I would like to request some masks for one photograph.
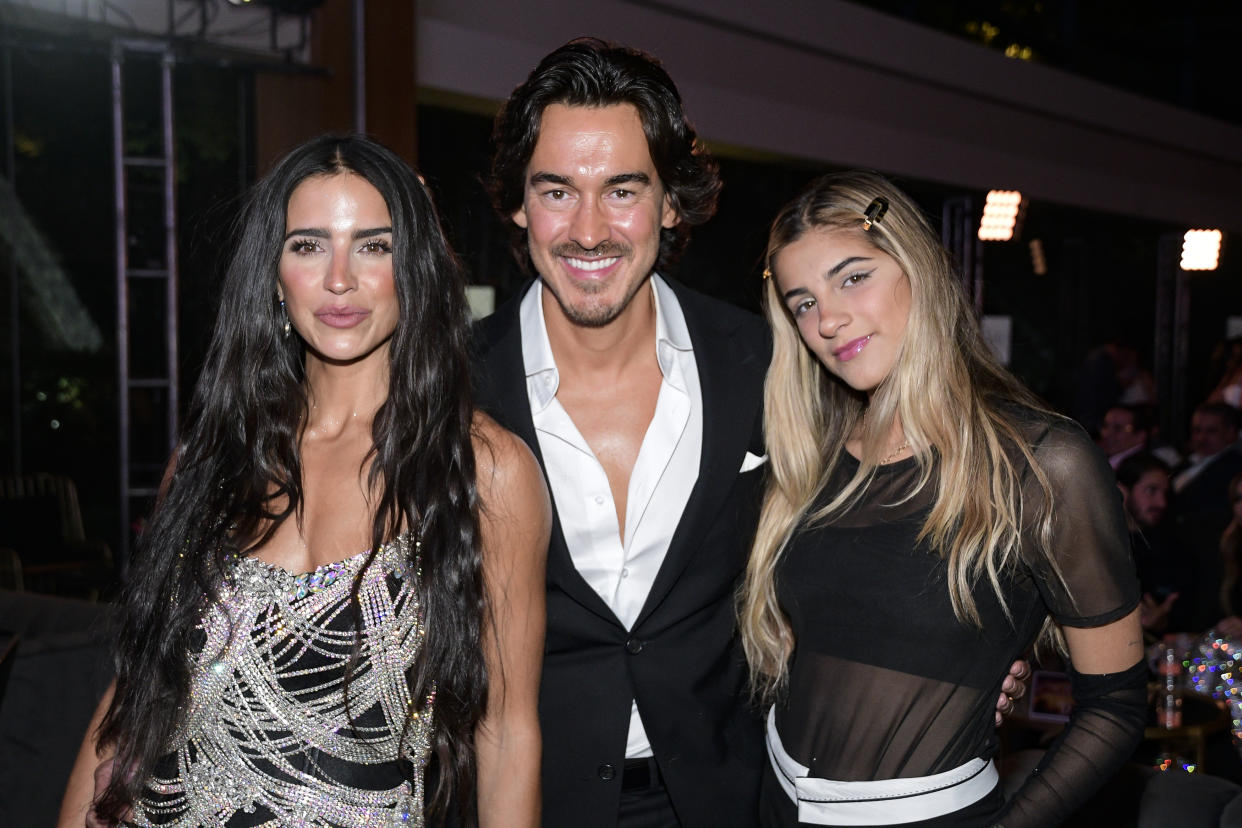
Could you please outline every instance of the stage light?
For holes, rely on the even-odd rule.
[[[993,190],[988,193],[977,237],[984,241],[1007,241],[1013,239],[1024,203],[1020,191]]]
[[[1221,230],[1211,230],[1190,230],[1185,233],[1180,266],[1182,270],[1217,270],[1222,235]]]

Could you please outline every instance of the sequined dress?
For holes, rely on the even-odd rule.
[[[347,716],[343,677],[356,635],[348,595],[366,554],[297,575],[249,557],[234,561],[223,586],[221,605],[206,614],[201,624],[205,644],[194,657],[193,683],[186,717],[172,752],[161,759],[134,807],[131,823],[140,826],[247,826],[293,826],[349,828],[356,826],[423,826],[423,769],[428,753],[433,698],[418,700],[419,712],[406,733],[402,733],[411,700],[404,674],[419,652],[426,634],[417,589],[417,570],[409,565],[412,541],[404,537],[384,547],[364,577],[359,594],[362,610],[362,653],[349,684]],[[401,768],[415,768],[411,785]]]

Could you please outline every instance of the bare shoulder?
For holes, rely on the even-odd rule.
[[[471,430],[478,483],[481,490],[499,485],[529,483],[537,481],[543,486],[543,478],[536,459],[527,444],[484,412],[475,412]]]
[[[537,527],[550,521],[551,509],[547,487],[536,458],[525,442],[484,413],[476,411],[472,427],[472,439],[475,457],[477,486],[485,515],[490,513],[493,519],[507,513],[511,517],[533,521]]]

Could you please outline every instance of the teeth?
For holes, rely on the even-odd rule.
[[[566,260],[570,265],[576,269],[588,271],[595,271],[605,269],[619,260],[619,257],[615,257],[596,259],[590,259],[568,258],[567,256]]]

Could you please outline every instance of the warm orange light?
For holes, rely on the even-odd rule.
[[[992,190],[988,193],[978,233],[978,239],[986,241],[1007,241],[1012,239],[1022,203],[1022,197],[1019,191]]]
[[[1220,246],[1223,235],[1220,230],[1190,230],[1185,232],[1180,267],[1184,270],[1214,270],[1218,268]]]

